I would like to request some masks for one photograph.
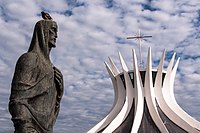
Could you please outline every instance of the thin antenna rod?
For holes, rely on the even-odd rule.
[[[143,38],[149,38],[153,36],[145,36],[141,35],[140,28],[138,31],[138,34],[134,35],[136,36],[127,37],[127,39],[134,39],[138,41],[139,45],[139,49],[140,61],[140,66],[141,68],[143,63],[142,60],[142,53],[141,49],[142,51],[141,46],[141,41],[145,39]]]
[[[140,60],[140,65],[142,68],[142,59],[141,46],[141,42],[143,38],[139,38],[138,40],[139,42],[139,48]],[[141,37],[140,30],[140,28],[138,31],[139,37]]]

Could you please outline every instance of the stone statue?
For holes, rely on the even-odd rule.
[[[47,20],[41,20],[36,23],[31,43],[27,53],[21,55],[16,64],[15,70],[12,82],[11,88],[11,92],[9,104],[9,111],[12,116],[12,120],[14,124],[15,129],[15,133],[53,133],[53,125],[54,125],[59,112],[61,98],[63,94],[63,77],[60,71],[51,63],[49,55],[52,48],[56,47],[55,43],[57,36],[57,25],[55,21],[50,20],[46,19]]]

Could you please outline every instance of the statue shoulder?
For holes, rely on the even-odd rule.
[[[30,66],[32,66],[37,62],[38,56],[37,54],[32,52],[27,52],[29,53],[25,53],[20,56],[18,60],[16,65],[19,66],[25,67]]]
[[[28,77],[32,75],[31,74],[33,71],[32,70],[37,67],[37,59],[38,57],[36,53],[35,53],[27,52],[29,53],[24,53],[24,54],[20,56],[16,64],[15,69],[14,75],[13,78],[12,84],[15,83],[23,81],[27,81],[27,79],[31,79]]]

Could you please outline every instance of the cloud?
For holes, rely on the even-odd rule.
[[[49,0],[48,2],[44,0],[36,0],[36,2],[37,6],[38,6],[42,9],[46,11],[58,12],[62,12],[66,10],[68,7],[68,5],[65,0],[60,0],[56,2],[53,0]],[[74,1],[76,0],[71,0]]]
[[[126,40],[127,36],[135,35],[140,28],[143,35],[151,35],[154,37],[142,42],[142,53],[145,63],[148,46],[152,47],[152,54],[154,62],[153,66],[156,67],[158,61],[161,57],[162,51],[167,48],[166,66],[173,51],[177,52],[177,55],[181,57],[181,60],[175,82],[175,93],[178,103],[190,114],[200,121],[200,114],[198,90],[200,86],[199,81],[199,67],[200,63],[199,46],[199,4],[198,0],[189,1],[157,0],[148,1],[144,0],[131,1],[129,0],[111,0],[107,1],[95,0],[91,1],[75,0],[70,1],[66,0],[53,1],[53,0],[48,1],[30,0],[31,1],[21,0],[14,1],[8,0],[2,0],[0,3],[0,25],[1,29],[0,36],[1,43],[0,56],[0,100],[5,103],[1,104],[0,113],[0,125],[6,121],[8,126],[3,126],[3,131],[8,132],[13,130],[12,124],[7,109],[7,104],[10,91],[10,84],[17,59],[21,54],[27,51],[31,40],[34,24],[41,19],[40,11],[47,10],[58,24],[59,28],[57,44],[56,48],[52,50],[51,58],[53,63],[60,68],[64,76],[65,84],[65,95],[62,101],[62,108],[55,127],[55,132],[59,133],[68,132],[85,132],[104,117],[111,107],[114,99],[113,88],[105,68],[104,61],[108,61],[107,57],[111,56],[121,71],[117,51],[121,52],[127,64],[129,69],[132,69],[132,60],[131,49],[135,48],[138,55],[138,48],[137,41],[133,40]]]

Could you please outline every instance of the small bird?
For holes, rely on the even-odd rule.
[[[40,13],[42,14],[42,18],[45,20],[52,20],[52,17],[47,13],[43,11]]]

